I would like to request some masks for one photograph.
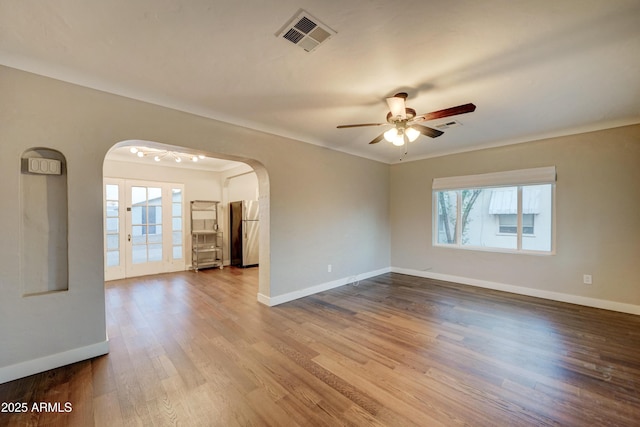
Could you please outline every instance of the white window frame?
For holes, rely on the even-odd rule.
[[[556,255],[556,197],[555,186],[557,173],[555,166],[544,167],[509,171],[475,175],[434,178],[432,186],[432,243],[434,247],[481,251],[539,255]],[[497,187],[517,187],[517,244],[516,249],[493,247],[481,247],[462,244],[461,203],[461,190],[474,189],[494,188]],[[530,185],[543,185],[551,184],[551,247],[549,251],[543,251],[522,249],[523,230],[522,217],[523,206],[522,197],[522,187]],[[438,225],[439,217],[437,192],[452,191],[457,191],[456,226],[456,243],[438,243]]]

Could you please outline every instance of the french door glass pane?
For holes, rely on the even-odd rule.
[[[114,184],[107,184],[105,187],[105,196],[106,200],[112,200],[116,201],[119,200],[119,186]]]
[[[145,187],[141,187],[133,186],[131,189],[132,205],[137,205],[141,203],[146,203],[147,199],[147,188]]]
[[[149,206],[148,210],[147,223],[152,224],[161,224],[162,222],[162,207],[160,206]]]
[[[114,267],[119,265],[120,263],[120,251],[116,250],[117,251],[108,251],[106,255],[106,259],[107,267]]]
[[[151,262],[161,261],[162,259],[162,245],[161,243],[159,244],[149,244],[148,247],[148,261]]]
[[[148,187],[148,201],[149,205],[162,205],[161,188],[157,187]]]
[[[109,217],[118,217],[118,209],[119,205],[118,201],[111,201],[107,200],[106,203],[106,216]]]
[[[182,214],[183,210],[182,199],[182,189],[174,188],[172,192],[172,258],[175,260],[183,258],[183,249],[182,245],[183,241],[182,222]]]
[[[181,259],[182,257],[182,247],[181,245],[179,246],[173,246],[173,259]]]
[[[175,245],[181,245],[182,243],[182,232],[180,231],[174,231],[172,234],[172,244]]]
[[[146,222],[146,206],[142,206],[138,205],[139,206],[132,206],[131,211],[131,223],[134,224],[145,224]]]
[[[133,264],[147,263],[147,246],[145,245],[133,245],[132,248],[132,260]]]
[[[131,217],[132,227],[131,231],[132,237],[132,260],[134,264],[162,260],[162,191],[161,187],[143,187],[131,186],[131,192],[132,200]]]
[[[105,228],[106,258],[105,260],[107,267],[116,267],[120,265],[119,234],[119,185],[115,184],[105,184]]]
[[[148,242],[149,244],[154,243],[162,243],[162,237],[161,228],[158,227],[158,232],[156,233],[150,233],[146,236],[148,236]],[[150,229],[153,226],[149,226]]]
[[[109,234],[106,236],[107,250],[111,250],[118,249],[119,247],[119,235],[117,234]]]
[[[146,237],[147,235],[146,226],[132,226],[132,243],[134,246],[137,245],[144,245],[148,242]]]
[[[110,233],[112,232],[116,234],[119,230],[119,219],[117,218],[107,218],[106,221],[106,231]]]

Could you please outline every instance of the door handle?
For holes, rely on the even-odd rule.
[[[130,243],[131,239],[131,234],[128,234],[127,237],[127,238]]]

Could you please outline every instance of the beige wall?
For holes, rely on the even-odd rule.
[[[629,304],[640,305],[640,155],[640,125],[620,128],[447,156],[391,166],[391,250],[393,267],[439,274],[490,282]],[[433,178],[484,173],[553,165],[557,167],[556,201],[557,255],[547,256],[483,252],[432,247],[432,209],[431,186]],[[593,286],[583,285],[583,274],[592,274]]]
[[[110,147],[121,141],[137,139],[197,149],[218,157],[240,160],[254,159],[249,164],[265,167],[258,174],[262,184],[269,186],[269,265],[263,265],[261,252],[261,293],[273,297],[388,267],[390,263],[389,244],[389,169],[387,165],[283,138],[65,83],[0,66],[0,186],[2,237],[0,245],[0,382],[17,371],[27,375],[37,368],[67,361],[74,355],[90,356],[97,345],[106,341],[103,278],[102,193],[103,160]],[[69,291],[25,298],[20,287],[20,155],[30,147],[47,147],[65,154],[68,166],[69,218]],[[270,289],[263,287],[263,273],[269,277]],[[333,272],[327,272],[328,263],[333,264]]]

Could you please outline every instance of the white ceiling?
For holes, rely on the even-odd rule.
[[[455,117],[464,125],[450,129],[437,139],[421,137],[409,146],[408,160],[640,122],[640,0],[397,0],[243,0],[85,0],[0,0],[0,64],[103,90],[390,163],[398,162],[403,150],[386,143],[368,145],[384,128],[335,129],[338,124],[383,122],[388,110],[384,98],[402,90],[409,93],[408,106],[424,113],[470,102],[477,104],[476,112]],[[302,8],[338,33],[310,54],[274,34]]]

